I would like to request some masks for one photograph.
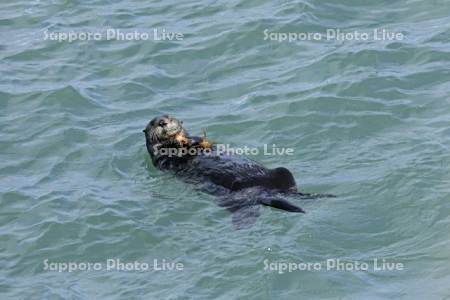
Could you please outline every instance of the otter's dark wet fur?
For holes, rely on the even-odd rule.
[[[195,143],[202,139],[198,137],[190,137],[180,121],[167,115],[154,118],[144,129],[147,149],[156,168],[171,171],[186,182],[191,183],[199,190],[217,196],[218,204],[233,213],[233,224],[238,228],[245,228],[251,226],[259,215],[259,205],[265,205],[291,212],[304,213],[303,209],[290,203],[283,198],[288,195],[294,195],[301,198],[329,197],[333,195],[307,194],[298,192],[294,177],[288,169],[282,167],[273,169],[265,168],[254,161],[239,155],[231,155],[224,153],[218,153],[214,147],[209,152],[203,151],[197,151],[195,155],[185,155],[181,156],[169,155],[161,149],[178,149],[182,147],[195,147]],[[181,146],[175,138],[178,133],[188,137],[192,144]]]

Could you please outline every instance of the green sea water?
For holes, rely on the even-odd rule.
[[[435,299],[450,299],[450,2],[438,0],[376,1],[266,1],[262,0],[200,1],[63,1],[1,1],[0,6],[0,299]],[[262,148],[265,144],[293,148],[294,155],[255,155],[253,159],[270,168],[285,166],[291,170],[301,191],[337,194],[338,198],[311,200],[289,199],[307,211],[303,216],[263,207],[255,225],[246,230],[235,230],[229,213],[216,205],[213,198],[153,167],[146,151],[142,130],[152,117],[164,113],[178,117],[194,135],[205,129],[212,140],[232,145]],[[182,264],[182,270],[107,270],[107,260],[171,267],[175,263]],[[107,29],[148,34],[147,39],[106,39]],[[325,39],[326,30],[338,30],[344,33],[366,33],[368,38]],[[97,33],[97,38],[71,41],[48,38],[70,33]],[[96,269],[68,271],[49,268],[56,265],[97,263]],[[318,33],[322,39],[280,40],[287,33]],[[402,35],[402,39],[382,39],[373,36],[374,29]],[[374,258],[400,267],[393,270],[374,268]],[[280,270],[289,263],[298,267],[311,264],[319,269]],[[343,269],[327,268],[327,262],[343,262]]]

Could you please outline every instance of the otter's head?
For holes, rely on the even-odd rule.
[[[157,144],[172,144],[175,140],[175,136],[181,133],[185,135],[186,133],[182,126],[182,122],[174,118],[167,115],[163,115],[153,118],[149,123],[143,131],[145,134],[147,142],[154,145]]]

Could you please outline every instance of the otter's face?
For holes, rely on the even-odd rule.
[[[153,144],[162,143],[160,144],[168,143],[174,140],[175,136],[180,133],[185,132],[182,126],[182,122],[178,120],[167,115],[163,115],[155,118],[151,121],[149,123],[144,130],[145,135],[147,140]]]

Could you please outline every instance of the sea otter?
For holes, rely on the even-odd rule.
[[[233,223],[238,229],[252,226],[259,214],[259,205],[264,205],[295,213],[304,213],[303,209],[290,203],[283,198],[288,195],[294,195],[301,198],[331,197],[333,195],[307,194],[298,192],[294,177],[290,171],[283,167],[272,169],[265,168],[256,162],[243,156],[218,152],[214,146],[208,150],[198,146],[204,141],[201,137],[190,136],[184,128],[181,121],[167,115],[162,115],[151,120],[143,131],[146,139],[146,146],[152,160],[153,165],[158,169],[171,171],[177,176],[186,182],[193,183],[195,187],[201,191],[217,196],[219,205],[228,209],[233,215]],[[181,143],[177,136],[187,136],[186,142]]]

